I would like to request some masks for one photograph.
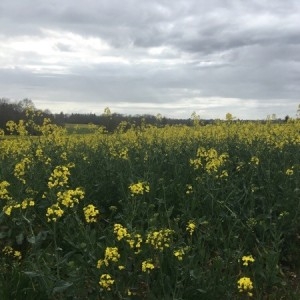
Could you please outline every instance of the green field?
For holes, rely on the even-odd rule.
[[[69,125],[64,129],[46,122],[39,128],[41,135],[33,137],[27,135],[13,138],[2,137],[0,144],[0,248],[1,254],[0,299],[242,299],[300,299],[300,122],[293,120],[282,124],[264,123],[221,122],[205,126],[168,126],[160,128],[145,126],[108,134],[101,128],[91,125],[81,126]]]

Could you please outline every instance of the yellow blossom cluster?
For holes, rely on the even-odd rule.
[[[67,190],[62,192],[58,192],[57,195],[57,201],[66,207],[73,207],[75,203],[78,204],[80,199],[81,201],[84,197],[84,192],[81,188],[77,188],[74,190]]]
[[[26,184],[25,175],[25,171],[29,169],[29,165],[31,162],[29,158],[27,157],[26,157],[20,161],[20,162],[15,165],[14,172],[14,176],[18,179],[24,184]]]
[[[106,290],[109,291],[111,290],[111,286],[113,285],[115,280],[113,279],[112,278],[109,274],[102,274],[100,277],[99,285]]]
[[[9,193],[7,189],[10,185],[10,183],[6,181],[2,181],[1,183],[0,181],[0,199],[6,200],[10,200],[12,199],[10,195],[9,197]]]
[[[135,254],[139,253],[141,250],[140,251],[141,245],[143,240],[141,235],[136,233],[135,234],[131,233],[128,233],[128,230],[120,224],[114,224],[114,232],[118,241],[125,239],[125,240],[129,245],[131,249],[135,249]]]
[[[250,160],[250,164],[255,165],[259,165],[260,161],[258,157],[256,156],[252,156]]]
[[[186,231],[188,231],[190,235],[192,235],[196,228],[196,225],[194,221],[192,220],[190,220],[187,225],[186,227]]]
[[[80,203],[78,202],[84,198],[84,192],[81,188],[77,188],[74,190],[67,190],[62,192],[58,192],[57,195],[57,203],[55,203],[49,207],[47,208],[47,212],[46,214],[48,222],[52,221],[56,222],[58,218],[60,218],[64,213],[64,211],[62,207],[63,206],[66,208],[70,208],[74,207],[74,205]]]
[[[6,246],[2,249],[2,253],[7,256],[11,257],[18,260],[21,260],[22,256],[21,252],[13,249],[11,246]]]
[[[122,240],[122,239],[127,237],[130,236],[127,231],[127,229],[120,224],[114,224],[114,233],[116,234],[117,238],[118,241]]]
[[[239,292],[245,292],[251,297],[253,296],[253,292],[252,291],[254,287],[253,288],[253,283],[249,277],[241,277],[237,282]]]
[[[169,248],[170,246],[171,238],[174,231],[169,229],[162,229],[158,231],[153,231],[148,233],[146,239],[146,243],[147,243],[153,246],[155,250],[156,249],[162,251],[163,251],[164,248]]]
[[[10,216],[14,208],[15,209],[19,209],[17,208],[26,209],[28,206],[33,207],[35,205],[35,201],[31,198],[26,198],[28,199],[23,200],[21,204],[15,201],[11,200],[9,200],[7,204],[3,207],[3,211],[6,215]]]
[[[186,194],[188,195],[193,193],[193,186],[191,184],[187,184],[186,187]]]
[[[92,223],[97,221],[97,216],[99,215],[99,211],[94,205],[90,204],[83,208],[83,210],[86,222],[88,223]]]
[[[120,255],[117,247],[106,247],[105,252],[105,254],[104,259],[102,259],[98,260],[97,264],[97,268],[99,268],[99,270],[104,263],[107,267],[109,264],[109,262],[118,262],[119,258],[120,260]]]
[[[228,158],[228,154],[227,153],[223,153],[219,155],[216,149],[212,148],[211,148],[207,150],[203,147],[199,147],[197,151],[196,158],[194,159],[190,159],[190,164],[195,170],[199,169],[203,169],[204,170],[209,174],[216,174],[223,165],[224,165]],[[227,177],[228,173],[227,172],[223,172],[220,177]]]
[[[64,212],[61,208],[58,203],[56,203],[51,206],[47,208],[47,212],[46,215],[48,219],[46,220],[49,222],[51,221],[56,222],[58,218],[60,218],[64,213]]]
[[[183,247],[179,248],[173,251],[173,255],[180,261],[184,260],[183,259],[184,254],[185,256],[186,251],[190,249],[189,247]]]
[[[151,273],[149,272],[155,268],[155,267],[151,259],[149,259],[147,260],[142,262],[142,271],[144,272]]]
[[[50,189],[53,188],[60,186],[62,187],[68,184],[68,179],[70,175],[70,172],[68,166],[56,166],[52,173],[51,174],[48,181],[48,186]]]
[[[242,258],[243,264],[244,266],[248,266],[250,264],[248,263],[253,263],[255,260],[252,255],[247,255],[249,256],[243,256]]]
[[[144,182],[137,182],[139,183],[134,183],[130,184],[129,188],[131,195],[132,196],[139,195],[143,195],[145,193],[149,193],[150,189],[150,187],[148,183]]]

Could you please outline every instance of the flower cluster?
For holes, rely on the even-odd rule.
[[[117,238],[118,241],[122,240],[124,238],[129,236],[129,235],[126,228],[124,227],[120,224],[114,224],[114,233],[116,234]]]
[[[80,200],[84,199],[84,192],[81,188],[77,188],[74,190],[67,190],[62,192],[58,192],[57,195],[57,203],[54,203],[52,206],[48,207],[46,215],[48,218],[48,222],[52,221],[56,222],[58,218],[60,218],[64,213],[63,206],[66,208],[70,208],[74,207],[74,204],[78,204]]]
[[[52,221],[56,222],[58,218],[59,218],[64,214],[64,210],[62,210],[58,203],[57,203],[47,208],[47,211],[46,215],[48,219],[47,220],[48,222]]]
[[[84,192],[81,188],[77,188],[74,190],[67,190],[62,192],[58,192],[57,195],[57,201],[66,207],[73,207],[75,203],[79,204],[79,200],[82,200],[84,197]]]
[[[60,186],[64,186],[68,184],[68,179],[70,175],[69,167],[67,166],[56,166],[52,173],[51,174],[48,181],[48,187],[51,189]]]
[[[249,256],[243,256],[242,258],[243,264],[244,266],[248,266],[250,264],[248,263],[253,263],[255,260],[252,255],[247,255]]]
[[[142,271],[145,272],[150,273],[150,270],[153,270],[155,267],[151,259],[149,259],[147,260],[142,262]]]
[[[257,156],[252,156],[250,160],[250,163],[253,165],[259,165],[260,160],[259,159]]]
[[[196,228],[196,225],[194,221],[190,220],[187,225],[186,227],[186,231],[188,231],[190,235],[192,235]]]
[[[114,279],[112,279],[112,277],[108,274],[102,274],[100,277],[99,285],[106,290],[109,291],[111,290],[111,287],[114,283]]]
[[[92,223],[97,221],[97,216],[99,215],[99,211],[94,205],[90,204],[83,208],[85,219],[87,223]]]
[[[7,189],[10,185],[10,183],[6,181],[2,181],[1,183],[0,181],[0,199],[6,200],[10,200],[12,199],[9,195],[9,193]]]
[[[109,264],[109,262],[118,262],[119,258],[120,260],[120,255],[117,247],[107,247],[105,251],[105,255],[103,261],[102,259],[98,260],[97,264],[97,268],[99,268],[99,270],[104,263],[107,267]]]
[[[2,249],[2,253],[7,256],[11,257],[18,260],[21,260],[22,256],[21,252],[13,249],[11,246],[6,246]]]
[[[15,165],[14,172],[14,176],[18,179],[24,184],[26,184],[25,176],[25,172],[29,167],[30,162],[31,162],[29,158],[25,157],[25,158],[20,161],[22,162],[20,162]]]
[[[140,182],[136,183],[130,184],[129,188],[131,195],[132,196],[139,195],[143,195],[145,193],[149,193],[150,189],[150,187],[148,183],[144,182]]]
[[[160,229],[162,230],[149,232],[146,239],[146,243],[147,243],[153,246],[155,250],[156,249],[162,251],[163,251],[164,248],[168,248],[170,247],[171,237],[174,232],[173,230],[167,229]]]
[[[131,249],[135,249],[135,254],[139,253],[140,251],[141,245],[143,241],[142,236],[139,234],[135,233],[128,233],[128,230],[120,224],[114,224],[114,232],[118,241],[125,239],[125,240],[129,245]]]
[[[180,261],[184,260],[183,259],[184,254],[185,256],[185,251],[189,249],[190,248],[186,247],[184,248],[180,248],[176,250],[173,251],[173,255]]]
[[[201,168],[207,172],[208,174],[212,174],[216,175],[216,174],[225,163],[226,162],[228,158],[228,154],[224,153],[219,155],[216,149],[212,148],[207,150],[203,147],[199,147],[197,151],[197,155],[196,153],[197,158],[193,159],[190,159],[190,165],[196,170]],[[218,178],[221,177],[228,177],[228,172],[224,172],[220,174],[223,176],[218,176]]]
[[[241,277],[237,282],[239,292],[246,292],[250,297],[253,296],[252,289],[253,291],[253,284],[250,278],[248,277]]]
[[[287,176],[291,176],[295,173],[294,172],[293,168],[289,168],[291,169],[287,169],[285,173]]]
[[[23,200],[21,204],[21,208],[24,209],[25,209],[29,206],[31,206],[31,207],[35,205],[35,201],[31,198],[26,198],[28,199]]]

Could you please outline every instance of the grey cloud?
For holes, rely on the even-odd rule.
[[[108,63],[93,63],[71,66],[64,62],[60,62],[61,66],[66,68],[69,74],[57,74],[53,73],[35,74],[24,67],[29,65],[39,64],[45,67],[49,65],[33,52],[23,52],[14,62],[23,67],[13,70],[0,70],[1,88],[10,95],[15,95],[14,89],[24,92],[24,86],[32,97],[45,98],[45,92],[56,101],[63,99],[80,102],[85,96],[93,101],[144,103],[148,102],[159,105],[176,102],[188,97],[195,100],[197,97],[238,98],[242,100],[253,99],[268,103],[287,98],[292,104],[299,97],[300,67],[300,2],[295,0],[254,1],[196,0],[161,1],[73,0],[58,1],[18,0],[2,0],[0,4],[0,34],[3,41],[8,37],[18,39],[21,35],[46,37],[48,33],[41,29],[70,32],[86,37],[99,37],[112,47],[104,55],[127,58],[128,64]],[[65,53],[75,50],[68,43],[60,42],[55,44],[55,49]],[[158,54],[148,54],[152,47],[167,47]],[[255,106],[265,109],[262,105],[255,101]],[[23,97],[31,97],[27,94]]]

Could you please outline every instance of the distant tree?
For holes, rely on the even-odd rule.
[[[235,117],[230,113],[226,113],[226,117],[225,115],[226,121],[232,121],[237,118]]]
[[[200,123],[200,117],[195,111],[191,114],[191,118],[193,125],[194,126],[198,126]]]

